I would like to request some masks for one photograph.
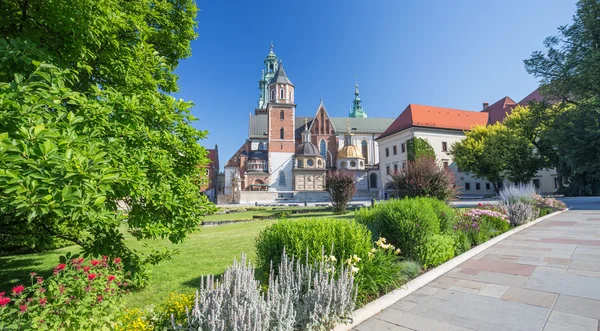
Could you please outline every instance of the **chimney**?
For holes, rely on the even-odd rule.
[[[483,110],[485,110],[489,107],[489,103],[487,102],[483,102]]]

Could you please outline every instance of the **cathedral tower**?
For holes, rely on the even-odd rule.
[[[267,114],[267,105],[269,101],[269,97],[268,92],[269,84],[272,79],[275,75],[278,69],[278,59],[273,50],[273,43],[271,43],[270,48],[270,52],[265,58],[264,63],[264,67],[262,71],[261,78],[259,85],[260,95],[257,108],[255,110],[255,114]]]
[[[270,187],[279,191],[292,191],[292,183],[293,158],[295,150],[295,121],[294,86],[287,76],[281,62],[278,63],[277,70],[269,83],[268,90],[268,96],[269,100],[267,105],[268,123],[268,151],[270,179]]]
[[[366,111],[362,108],[361,101],[359,97],[358,83],[356,83],[355,88],[355,97],[353,101],[353,106],[350,112],[349,117],[354,118],[367,118],[367,116]]]

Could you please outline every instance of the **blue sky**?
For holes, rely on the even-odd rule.
[[[192,114],[200,119],[194,125],[200,129],[209,131],[209,137],[199,143],[210,149],[218,143],[221,167],[247,138],[249,114],[254,112],[259,95],[258,82],[270,41],[274,42],[274,51],[283,62],[288,76],[296,87],[296,115],[313,116],[322,97],[330,116],[346,117],[352,104],[355,80],[359,83],[362,101],[369,117],[397,117],[409,103],[413,103],[479,111],[483,102],[492,103],[507,95],[518,101],[536,88],[536,79],[525,72],[523,62],[535,50],[542,50],[544,37],[556,34],[558,26],[569,24],[575,9],[575,1],[561,0],[525,0],[481,1],[477,0],[437,1],[376,0],[276,1],[198,1],[198,39],[192,42],[192,56],[182,61],[177,70],[181,90],[174,96],[195,102]]]

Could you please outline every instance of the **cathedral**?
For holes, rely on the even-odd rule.
[[[249,115],[248,137],[235,154],[229,159],[224,168],[224,180],[225,186],[219,200],[226,203],[239,202],[286,200],[313,201],[326,199],[325,188],[326,172],[331,169],[346,169],[356,176],[357,196],[365,198],[378,197],[382,183],[379,170],[379,154],[377,138],[392,124],[394,118],[368,118],[366,110],[362,106],[357,83],[351,108],[347,117],[330,117],[322,99],[312,116],[298,116],[294,98],[296,87],[286,73],[282,63],[275,54],[271,45],[270,51],[264,60],[264,65],[259,83],[259,99],[253,114]],[[311,114],[310,109],[300,113]]]

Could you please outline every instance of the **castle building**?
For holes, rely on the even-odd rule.
[[[394,120],[393,118],[368,118],[359,96],[358,84],[355,85],[354,98],[348,117],[330,117],[321,99],[314,116],[296,116],[295,86],[288,76],[282,63],[275,54],[271,45],[270,51],[263,61],[264,66],[259,83],[259,100],[253,114],[249,115],[248,137],[235,154],[229,159],[224,168],[224,179],[225,185],[220,202],[272,201],[277,199],[320,200],[326,199],[325,190],[325,175],[328,170],[338,168],[343,164],[344,168],[355,173],[358,192],[359,196],[366,198],[378,197],[381,185],[378,166],[379,162],[378,142],[374,139],[384,132]]]

